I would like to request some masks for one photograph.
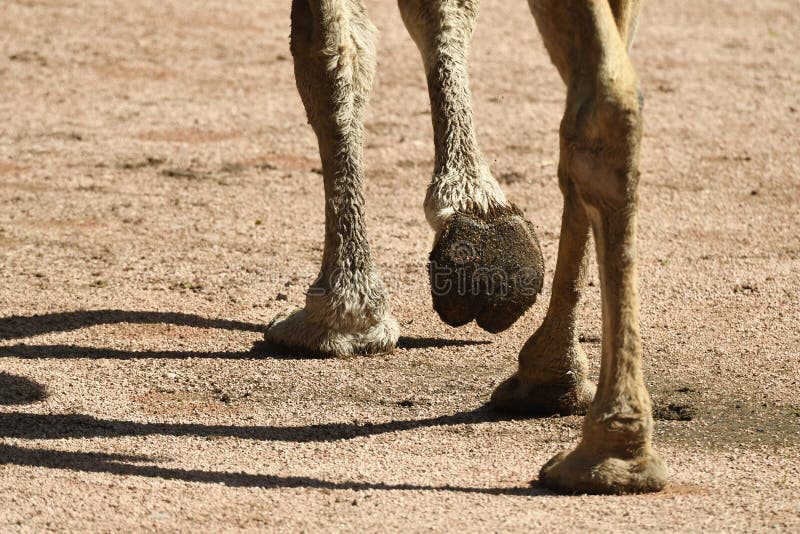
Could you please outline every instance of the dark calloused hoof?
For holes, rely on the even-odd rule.
[[[571,415],[584,414],[593,400],[596,388],[594,384],[585,378],[577,384],[539,384],[521,379],[518,375],[514,374],[498,386],[493,393],[490,402],[490,406],[497,411],[519,415],[541,416],[558,415]]]
[[[523,217],[518,209],[497,209],[487,215],[480,216],[458,213],[451,217],[440,232],[429,258],[429,272],[434,308],[444,322],[452,326],[461,326],[475,319],[481,328],[493,333],[507,329],[534,303],[542,288],[544,266],[540,247],[532,224]]]

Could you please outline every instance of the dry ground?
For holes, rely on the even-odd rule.
[[[0,530],[241,528],[277,530],[583,530],[800,530],[800,335],[799,165],[800,8],[794,0],[657,0],[648,4],[634,54],[647,96],[640,225],[641,291],[647,380],[658,408],[656,444],[671,466],[673,483],[663,494],[627,497],[563,497],[528,485],[544,461],[579,438],[580,417],[502,421],[482,407],[495,385],[514,370],[517,351],[544,316],[542,301],[506,333],[492,337],[472,325],[454,330],[438,321],[430,306],[424,265],[432,238],[420,206],[432,166],[431,127],[421,62],[392,2],[366,2],[382,35],[378,76],[367,125],[368,211],[371,240],[404,333],[398,350],[384,357],[331,360],[292,359],[258,350],[264,324],[281,309],[300,304],[321,255],[323,200],[315,144],[293,84],[288,45],[288,0],[194,1],[4,0],[0,8],[0,391]],[[538,226],[549,271],[543,301],[547,302],[559,231],[560,198],[554,175],[563,91],[522,0],[485,0],[472,54],[473,90],[481,142],[507,192]],[[595,274],[582,308],[582,338],[597,373],[600,298]]]

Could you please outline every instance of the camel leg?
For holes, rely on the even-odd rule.
[[[543,265],[539,245],[532,226],[506,198],[479,149],[472,117],[472,107],[468,81],[468,48],[478,13],[478,0],[398,0],[402,18],[422,57],[429,89],[435,149],[435,166],[432,180],[427,190],[424,206],[427,219],[436,234],[429,266],[434,307],[444,321],[453,326],[459,326],[476,319],[479,326],[494,333],[506,329],[534,302],[542,286]]]
[[[518,370],[495,390],[491,399],[492,407],[502,411],[531,414],[556,414],[567,415],[585,412],[594,397],[595,387],[588,379],[588,365],[586,356],[578,341],[577,322],[577,307],[581,297],[587,265],[587,247],[590,228],[589,219],[572,183],[561,166],[559,170],[559,180],[564,198],[561,233],[556,267],[548,310],[542,324],[524,345],[520,353]]]
[[[590,225],[588,217],[566,167],[569,147],[562,140],[559,173],[559,183],[564,199],[561,234],[556,268],[548,311],[542,324],[524,345],[519,355],[519,370],[496,389],[492,397],[492,405],[499,410],[520,413],[547,414],[557,413],[563,415],[585,413],[595,394],[595,386],[587,379],[588,369],[586,356],[578,341],[576,313],[583,289],[587,264],[586,257]],[[611,0],[610,4],[617,28],[624,43],[629,47],[633,39],[641,5],[641,1]]]
[[[618,0],[530,0],[531,9],[550,55],[568,88],[566,110],[561,127],[561,167],[564,180],[571,184],[592,228],[595,239],[601,285],[603,337],[601,367],[597,392],[585,418],[582,439],[573,451],[561,453],[549,461],[540,472],[540,482],[557,490],[571,492],[611,493],[658,491],[666,484],[667,467],[651,446],[653,424],[650,399],[642,376],[642,351],[639,331],[636,256],[636,224],[639,151],[642,128],[641,100],[637,77],[627,52],[640,2]]]
[[[275,319],[266,332],[267,341],[318,354],[329,355],[372,354],[392,351],[399,336],[399,326],[390,313],[387,293],[372,259],[364,222],[363,165],[362,157],[363,117],[375,69],[375,31],[360,0],[294,0],[292,6],[291,51],[293,55],[297,87],[319,144],[325,193],[325,236],[321,272],[307,293],[305,308]]]

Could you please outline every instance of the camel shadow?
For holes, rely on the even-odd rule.
[[[58,344],[50,345],[32,345],[22,344],[0,347],[0,357],[6,356],[27,359],[117,359],[121,360],[144,359],[187,359],[192,358],[215,359],[295,359],[299,360],[318,359],[327,359],[328,357],[304,352],[262,341],[256,341],[249,350],[235,351],[181,351],[159,350],[135,351],[117,349]],[[487,344],[491,342],[485,341],[453,340],[434,338],[405,336],[400,338],[397,348],[437,348]]]
[[[28,467],[38,467],[94,473],[105,473],[121,476],[136,476],[198,483],[221,484],[230,487],[238,487],[272,489],[279,488],[306,488],[362,491],[367,490],[442,491],[527,497],[553,494],[539,486],[500,488],[486,488],[445,485],[433,486],[414,484],[394,484],[354,481],[335,482],[304,476],[285,476],[163,467],[155,465],[140,465],[154,460],[145,456],[98,453],[86,453],[45,449],[33,449],[7,444],[0,444],[0,464],[12,464]]]
[[[0,413],[0,437],[42,440],[76,438],[112,438],[126,436],[229,437],[262,441],[307,442],[332,442],[385,433],[404,431],[425,427],[472,424],[507,419],[484,406],[477,409],[443,416],[412,420],[399,420],[382,423],[333,423],[282,427],[274,426],[247,426],[168,423],[143,423],[130,421],[101,419],[81,414],[35,414],[16,412]],[[311,488],[337,490],[400,490],[445,491],[528,497],[553,494],[539,486],[502,488],[487,488],[446,485],[392,484],[357,481],[337,482],[302,476],[284,476],[173,468],[152,465],[156,460],[146,456],[99,453],[88,453],[37,448],[28,448],[10,444],[0,444],[0,464],[12,464],[29,467],[39,467],[124,476],[138,476],[200,483],[221,484],[232,487],[275,488]]]
[[[381,434],[405,431],[428,427],[466,425],[519,419],[523,417],[498,412],[486,405],[477,409],[421,419],[396,420],[379,423],[328,423],[293,426],[258,426],[210,425],[191,423],[152,423],[98,418],[83,414],[37,414],[21,412],[0,412],[0,438],[35,439],[99,438],[159,436],[190,437],[227,437],[260,441],[306,442],[334,442]]]
[[[168,324],[212,329],[222,329],[262,333],[267,329],[265,325],[246,322],[207,318],[191,314],[171,312],[101,309],[97,310],[84,310],[27,316],[12,316],[0,318],[0,340],[20,339],[48,333],[72,331],[97,325],[126,323],[139,324]],[[257,359],[262,358],[285,359],[311,359],[319,356],[257,340],[249,350],[235,351],[178,351],[162,350],[134,351],[71,345],[32,345],[22,344],[0,347],[0,355],[28,359],[62,358],[67,359],[176,359],[199,358],[222,359]],[[438,348],[485,344],[491,342],[476,340],[466,340],[403,336],[397,344],[400,349]]]
[[[191,314],[172,312],[116,310],[112,309],[100,309],[96,310],[80,310],[28,316],[12,316],[0,318],[0,340],[19,339],[49,333],[70,331],[103,324],[131,323],[136,324],[169,324],[202,328],[212,328],[256,332],[265,332],[265,325],[219,319],[210,319]]]
[[[229,437],[262,441],[307,442],[332,442],[385,433],[405,431],[423,427],[473,424],[509,419],[486,406],[475,410],[422,419],[398,420],[379,423],[333,423],[293,426],[247,426],[180,423],[147,423],[99,418],[82,414],[36,414],[17,412],[0,412],[0,438],[53,439],[160,435],[164,436]],[[0,447],[0,463],[127,476],[157,477],[163,479],[226,485],[231,487],[407,490],[450,491],[499,495],[528,496],[550,493],[535,487],[493,488],[376,483],[357,481],[334,482],[308,477],[283,476],[182,469],[140,464],[155,461],[145,456],[76,452],[24,447],[2,443]],[[202,328],[218,328],[262,333],[264,325],[208,318],[183,313],[113,310],[87,310],[49,314],[0,318],[0,340],[19,339],[48,333],[70,331],[95,325],[120,323],[151,324],[164,323]],[[111,358],[118,359],[159,358],[308,358],[276,350],[260,340],[247,351],[212,352],[190,351],[134,351],[67,345],[17,345],[0,347],[0,356],[34,359],[48,358],[87,359]],[[0,373],[0,404],[23,404],[45,399],[45,387],[22,377]],[[438,348],[485,344],[490,342],[403,336],[397,346],[402,349]]]

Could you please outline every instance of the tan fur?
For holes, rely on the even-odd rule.
[[[495,391],[492,401],[500,409],[586,414],[582,441],[574,451],[556,456],[541,469],[542,483],[562,491],[613,493],[660,490],[666,483],[666,465],[651,448],[652,420],[650,401],[642,376],[636,265],[636,222],[639,149],[642,130],[641,98],[636,74],[628,55],[641,8],[641,0],[529,0],[530,8],[552,60],[567,87],[567,105],[561,127],[559,182],[564,198],[561,237],[551,300],[544,322],[521,350],[518,371]],[[298,89],[319,142],[326,196],[326,231],[321,276],[310,289],[305,308],[272,323],[266,339],[326,354],[374,353],[391,350],[399,334],[396,321],[390,316],[387,296],[371,258],[363,217],[363,114],[374,71],[374,30],[359,0],[294,0],[292,12],[292,46]],[[511,209],[479,149],[473,122],[467,71],[467,53],[478,12],[478,0],[398,0],[402,17],[422,56],[430,95],[436,157],[433,177],[425,199],[425,213],[437,235],[454,213],[487,214],[497,209]],[[601,282],[603,336],[601,369],[597,390],[587,379],[587,361],[577,341],[576,311],[583,285],[589,232],[594,234]]]
[[[593,230],[601,282],[603,337],[600,377],[596,395],[588,409],[582,442],[572,453],[557,456],[543,468],[540,476],[544,483],[557,489],[598,493],[659,490],[665,485],[667,476],[666,466],[651,448],[652,425],[651,404],[642,376],[642,350],[639,332],[636,262],[636,222],[639,152],[642,129],[641,98],[637,76],[628,55],[642,3],[636,0],[530,0],[530,6],[547,48],[568,89],[566,110],[561,127],[560,180],[568,202],[574,202],[573,215],[582,208]],[[562,248],[574,258],[559,258],[558,268],[569,271],[571,265],[581,263],[583,253],[563,241],[571,236],[562,235]],[[521,367],[535,367],[537,362],[521,359]],[[553,301],[560,297],[555,292],[564,288],[554,286]],[[579,272],[574,278],[576,288],[581,282]]]

